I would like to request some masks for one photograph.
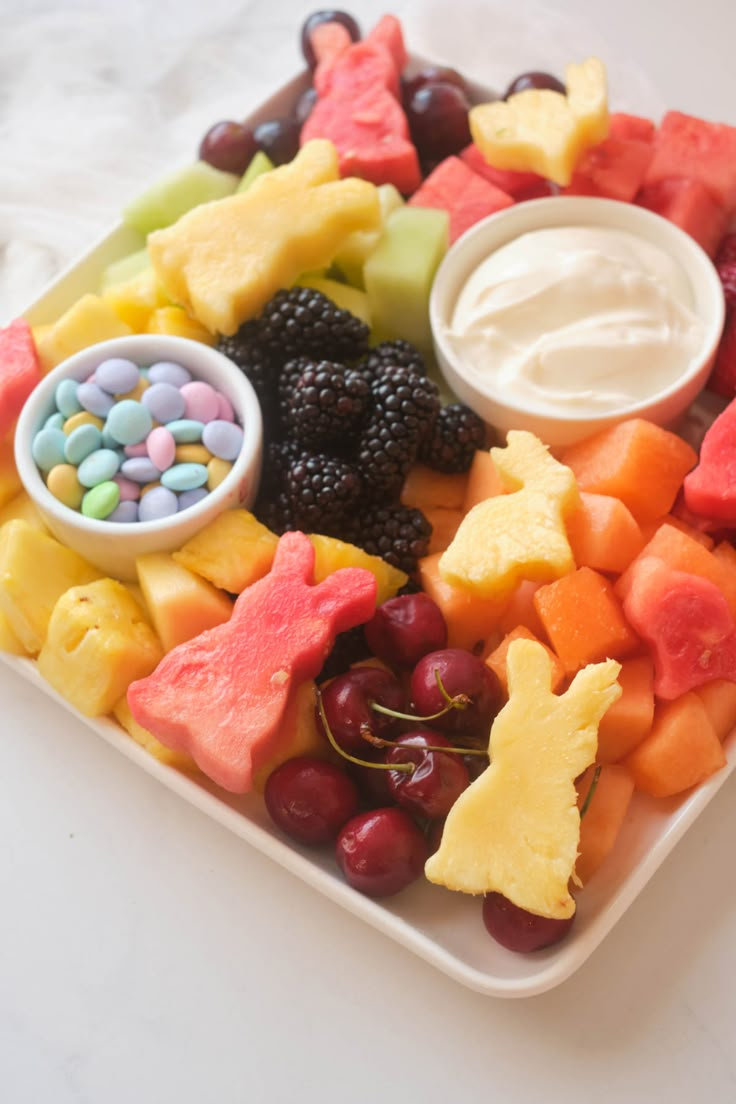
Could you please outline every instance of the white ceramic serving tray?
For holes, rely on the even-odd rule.
[[[727,766],[698,789],[681,799],[655,801],[637,794],[614,850],[578,898],[578,917],[567,939],[558,945],[530,955],[517,955],[505,950],[487,935],[482,922],[480,901],[421,881],[393,898],[380,902],[364,897],[344,883],[329,848],[318,852],[297,847],[274,829],[259,795],[233,796],[202,779],[194,779],[158,762],[135,743],[113,719],[86,719],[48,686],[38,673],[35,662],[0,653],[0,660],[74,715],[92,731],[191,804],[340,905],[420,956],[450,977],[476,991],[499,997],[523,997],[539,994],[563,982],[589,957],[736,767],[736,731],[726,740]],[[52,321],[83,293],[98,290],[101,273],[110,263],[143,246],[140,236],[119,224],[67,270],[22,314],[34,325]],[[303,74],[282,89],[251,117],[256,121],[283,114],[306,84],[308,78]]]

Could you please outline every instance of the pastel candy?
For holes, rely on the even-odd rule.
[[[207,485],[209,490],[214,491],[229,473],[233,465],[229,462],[216,457],[214,457],[208,464],[208,478]]]
[[[165,382],[179,388],[190,382],[192,378],[191,374],[187,369],[180,365],[172,362],[157,362],[148,369],[148,378],[151,384]]]
[[[49,416],[44,424],[44,428],[53,429],[59,429],[63,431],[65,420],[64,414],[57,410]]]
[[[139,381],[139,371],[136,363],[124,358],[109,358],[98,365],[95,374],[95,381],[103,390],[112,395],[129,392],[135,388]]]
[[[65,452],[66,436],[62,430],[51,428],[43,428],[34,438],[32,444],[32,455],[36,464],[42,471],[47,472],[57,465],[66,462]]]
[[[135,482],[119,473],[113,478],[120,490],[120,498],[121,502],[128,501],[137,501],[141,493],[141,485]]]
[[[235,414],[232,405],[226,395],[218,391],[218,410],[217,417],[221,420],[232,422],[235,421]]]
[[[95,382],[86,381],[78,385],[77,397],[83,409],[100,417],[106,417],[115,405],[114,397],[106,392]]]
[[[140,484],[143,484],[158,480],[161,473],[159,469],[146,457],[133,457],[122,462],[121,469],[121,473],[128,479]]]
[[[114,405],[108,414],[107,426],[112,436],[122,445],[134,445],[144,440],[153,427],[153,419],[149,410],[143,403],[133,400],[124,400]]]
[[[208,496],[209,490],[204,487],[200,487],[190,490],[181,492],[178,497],[178,504],[179,512],[189,508]]]
[[[109,480],[97,483],[87,491],[82,500],[81,511],[85,516],[100,520],[108,517],[119,504],[120,494],[117,484]]]
[[[82,407],[77,394],[79,385],[78,381],[68,378],[60,382],[55,391],[55,401],[57,409],[65,418],[70,416],[80,411]]]
[[[91,425],[96,426],[102,433],[105,425],[103,418],[88,411],[82,410],[72,415],[64,421],[63,428],[64,432],[68,435],[81,426],[86,425]]]
[[[192,463],[175,464],[161,475],[161,482],[164,487],[174,491],[183,491],[190,490],[206,485],[208,474],[206,465]]]
[[[92,488],[99,483],[111,481],[120,468],[120,457],[118,453],[109,449],[99,449],[86,457],[78,467],[77,472],[80,483],[85,487]]]
[[[208,384],[202,381],[193,381],[182,386],[180,393],[184,399],[186,417],[205,423],[209,422],[217,418],[219,407],[217,392]]]
[[[155,420],[164,423],[179,419],[185,414],[186,406],[184,395],[180,389],[167,382],[159,382],[151,385],[143,395],[141,401]]]
[[[102,436],[100,431],[95,425],[87,424],[76,427],[65,439],[65,457],[69,464],[77,466],[89,455],[102,447]]]
[[[139,508],[137,501],[127,500],[121,500],[116,508],[108,515],[106,520],[119,523],[129,523],[138,521]]]
[[[176,443],[169,429],[165,426],[160,426],[153,429],[146,439],[145,446],[147,454],[151,461],[159,471],[166,471],[174,462],[176,451]]]
[[[147,439],[134,445],[128,445],[124,446],[123,451],[127,458],[135,457],[148,456]]]
[[[177,463],[194,463],[206,465],[212,457],[212,453],[203,444],[193,443],[176,445],[175,458]]]
[[[237,424],[219,419],[215,419],[204,426],[202,439],[203,443],[213,455],[221,459],[232,461],[238,456],[242,447],[243,439],[243,430]]]
[[[141,522],[160,520],[166,517],[172,516],[178,512],[178,497],[173,491],[162,486],[158,486],[151,489],[141,500],[139,505],[138,516]]]
[[[47,486],[52,495],[66,506],[76,510],[80,507],[85,490],[79,481],[76,467],[71,464],[59,464],[50,470],[47,477]]]
[[[204,425],[200,420],[186,419],[181,419],[168,423],[167,427],[177,443],[189,443],[201,441]]]

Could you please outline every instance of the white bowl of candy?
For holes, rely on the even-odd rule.
[[[226,508],[251,505],[257,493],[261,467],[262,421],[259,403],[250,382],[226,356],[205,344],[185,338],[143,334],[113,339],[89,347],[58,365],[37,385],[20,414],[15,437],[16,463],[21,480],[53,535],[103,571],[120,579],[135,579],[135,558],[146,553],[174,551]]]

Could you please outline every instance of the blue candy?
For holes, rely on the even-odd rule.
[[[140,402],[129,399],[120,401],[113,406],[107,417],[106,427],[113,438],[123,445],[132,445],[142,443],[153,427],[153,419],[149,410]]]
[[[59,383],[55,392],[55,400],[58,411],[63,415],[65,419],[81,411],[82,407],[77,394],[79,386],[78,381],[68,378]]]
[[[65,463],[65,448],[67,437],[61,429],[49,428],[44,428],[34,437],[31,448],[33,458],[38,467],[43,471],[47,472],[57,465]]]
[[[119,453],[109,449],[98,449],[86,457],[78,467],[77,474],[79,481],[83,486],[91,488],[100,483],[111,480],[120,468],[121,461]]]
[[[91,424],[85,424],[78,427],[67,436],[65,447],[65,457],[67,462],[77,466],[92,453],[102,448],[102,434],[96,426]]]
[[[174,465],[161,474],[160,480],[163,486],[176,492],[189,491],[201,487],[207,482],[208,476],[207,468],[204,464],[190,463],[180,463]]]
[[[185,443],[195,443],[201,441],[204,428],[204,423],[193,419],[178,419],[167,424],[167,427],[178,444]]]

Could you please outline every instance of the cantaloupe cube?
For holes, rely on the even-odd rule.
[[[690,536],[675,526],[665,522],[655,532],[650,540],[615,583],[616,594],[623,601],[628,593],[635,575],[637,562],[647,556],[653,556],[663,560],[674,569],[703,577],[711,581],[722,591],[732,611],[736,617],[736,571],[730,559],[723,554],[716,556],[698,540]]]
[[[602,572],[621,573],[643,546],[644,540],[640,527],[629,510],[620,499],[611,496],[581,492],[581,507],[569,516],[566,523],[568,536],[576,565],[589,567]]]
[[[316,716],[316,685],[311,679],[297,687],[291,696],[279,725],[278,740],[269,745],[265,760],[254,767],[253,787],[256,792],[262,793],[269,775],[282,763],[289,759],[301,756],[331,759],[335,753],[317,725]]]
[[[568,673],[572,673],[588,664],[608,658],[619,659],[631,653],[638,645],[638,640],[625,619],[620,602],[607,578],[587,567],[583,567],[539,588],[534,595],[534,602],[548,638]]]
[[[556,693],[566,677],[566,673],[562,664],[553,651],[536,638],[532,632],[522,626],[519,626],[506,635],[498,646],[485,658],[485,662],[496,675],[506,695],[508,695],[508,686],[506,666],[507,655],[509,647],[514,640],[519,639],[535,640],[543,646],[549,655],[551,663],[551,690]]]
[[[314,583],[318,584],[340,568],[349,567],[360,567],[369,571],[375,576],[377,584],[376,606],[397,595],[398,590],[409,580],[407,575],[378,556],[372,555],[352,544],[321,534],[311,534],[310,538],[315,550]]]
[[[522,580],[511,593],[506,607],[498,619],[498,629],[505,634],[511,632],[514,628],[521,626],[527,629],[534,637],[543,642],[548,643],[546,631],[534,604],[534,594],[544,584],[530,580]]]
[[[697,461],[697,455],[692,447],[675,434],[643,419],[631,418],[566,448],[561,453],[561,462],[571,468],[577,479],[580,490],[620,498],[639,522],[657,518],[670,511],[684,477]]]
[[[232,601],[205,579],[178,563],[168,553],[150,553],[136,558],[136,568],[139,582],[150,618],[165,652],[169,651],[203,632],[229,620],[232,612]]]
[[[279,538],[246,509],[231,509],[223,512],[172,555],[176,562],[201,576],[218,588],[236,595],[270,571]]]
[[[441,552],[421,558],[418,568],[423,590],[435,601],[444,615],[448,630],[448,647],[463,648],[481,654],[498,643],[501,635],[498,630],[498,621],[506,603],[505,599],[480,599],[466,591],[445,582],[440,576],[438,566]]]
[[[193,759],[185,752],[176,751],[165,746],[157,738],[134,719],[125,694],[114,705],[112,712],[118,722],[138,744],[151,754],[154,758],[167,765],[191,774],[200,774],[199,769]]]
[[[597,761],[604,764],[615,763],[622,759],[647,736],[652,726],[655,702],[654,691],[654,667],[650,655],[645,655],[622,660],[618,680],[622,690],[621,697],[609,707],[599,726]]]
[[[428,554],[443,553],[452,542],[465,513],[460,509],[448,509],[441,507],[426,507],[423,512],[427,520],[432,527],[428,549]]]
[[[718,737],[722,742],[736,726],[736,683],[723,679],[716,679],[699,687],[694,691],[702,701],[712,725]]]
[[[466,510],[465,503],[466,491],[469,477],[467,473],[444,473],[436,471],[420,463],[415,463],[408,472],[401,493],[401,504],[424,511],[429,508],[438,507],[453,510]]]
[[[101,573],[75,552],[67,548],[48,534],[19,519],[14,519],[5,524],[0,531],[0,608],[7,618],[12,629],[29,655],[37,655],[45,640],[51,615],[58,600],[69,588],[88,583],[101,578]]]
[[[634,790],[634,778],[624,766],[608,765],[601,767],[596,786],[581,822],[580,831],[579,853],[575,870],[577,876],[585,885],[613,848],[625,820]],[[587,798],[596,768],[592,766],[578,780],[578,806],[582,807]]]
[[[669,797],[683,792],[702,782],[726,764],[723,748],[702,699],[692,690],[671,701],[657,704],[651,733],[623,760],[634,779],[636,788],[655,797]]]
[[[113,579],[103,578],[91,583],[69,588],[59,599],[52,612],[45,641],[38,656],[38,670],[54,689],[86,716],[99,716],[110,712],[131,683],[150,674],[162,658],[161,644],[145,618],[141,609],[123,584]]]
[[[494,461],[490,451],[478,450],[475,454],[468,474],[465,498],[463,504],[463,508],[466,513],[474,506],[485,499],[505,493],[506,489],[499,471]]]
[[[33,330],[42,371],[46,373],[70,356],[98,342],[127,335],[132,332],[131,327],[122,321],[111,305],[99,296],[89,293],[83,296],[46,330],[39,334]]]

